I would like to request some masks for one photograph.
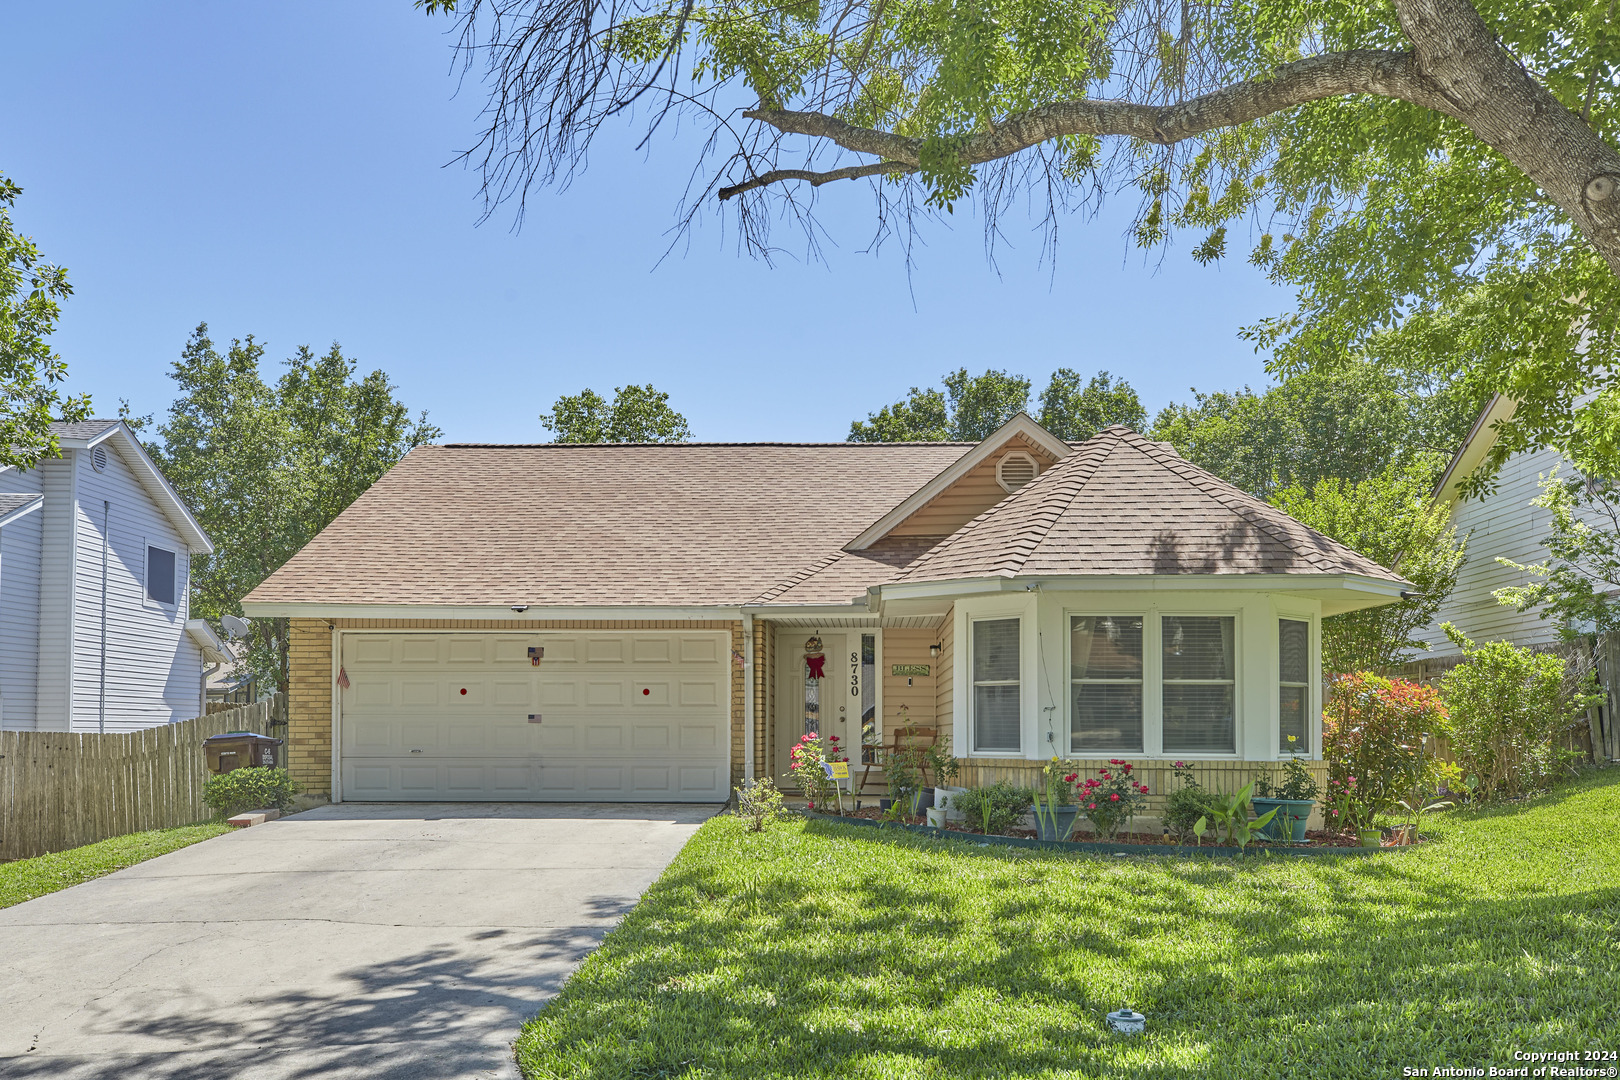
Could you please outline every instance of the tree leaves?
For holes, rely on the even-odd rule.
[[[666,443],[690,441],[691,433],[687,420],[668,405],[668,394],[657,390],[651,383],[642,386],[633,384],[616,388],[612,403],[588,388],[577,395],[559,397],[549,413],[540,415],[541,425],[554,433],[554,441],[561,443]]]
[[[66,366],[47,341],[59,318],[61,302],[73,293],[64,268],[44,261],[32,239],[16,233],[10,213],[23,189],[0,173],[0,466],[31,467],[44,457],[55,457],[59,451],[48,426],[55,420],[77,421],[90,417],[90,396],[66,397],[57,387],[66,378]]]

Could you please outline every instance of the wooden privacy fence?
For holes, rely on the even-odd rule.
[[[239,730],[268,734],[271,721],[281,716],[281,696],[195,719],[126,734],[0,731],[0,862],[62,850],[133,832],[184,825],[206,820],[212,813],[201,800],[208,773],[201,743],[210,736]]]

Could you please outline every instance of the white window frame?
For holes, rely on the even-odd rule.
[[[1027,647],[1024,641],[1023,617],[1019,615],[985,615],[968,618],[968,681],[969,689],[968,704],[971,740],[968,745],[972,756],[1023,756],[1023,734],[1026,690],[1023,669]],[[977,724],[976,708],[977,700],[976,689],[980,686],[1003,686],[1014,685],[1018,691],[1018,745],[1012,748],[985,750],[978,749],[976,736]],[[975,640],[974,629],[979,623],[1012,622],[1017,626],[1018,656],[1018,676],[1011,680],[977,680],[973,674]]]
[[[1154,614],[1154,684],[1156,688],[1156,736],[1149,745],[1154,746],[1153,756],[1164,757],[1170,755],[1183,760],[1244,760],[1244,646],[1245,612],[1240,608],[1187,610],[1179,609],[1156,610]],[[1164,714],[1163,691],[1166,684],[1163,665],[1163,621],[1167,618],[1231,618],[1233,622],[1233,677],[1230,681],[1233,688],[1233,751],[1167,751],[1163,739]],[[1228,680],[1177,680],[1179,685],[1224,685]],[[1277,720],[1274,714],[1272,725],[1272,748],[1276,746]],[[1275,700],[1272,705],[1273,715],[1277,708]],[[1274,641],[1272,651],[1275,656],[1276,646]]]
[[[143,572],[141,582],[142,605],[150,609],[177,613],[180,609],[183,592],[182,587],[182,566],[181,551],[175,548],[171,548],[164,543],[143,538]],[[153,549],[161,550],[170,553],[173,558],[173,579],[172,588],[174,599],[172,603],[167,603],[154,599],[150,594],[151,572],[150,554]]]
[[[1019,591],[957,598],[952,617],[953,662],[952,667],[953,701],[951,723],[952,740],[959,757],[1004,760],[1030,760],[1032,746],[1036,758],[1041,756],[1037,742],[1038,692],[1041,641],[1038,620],[1037,594],[1032,591]],[[1017,751],[973,751],[974,709],[972,625],[974,621],[1015,619],[1020,621],[1020,738]]]
[[[1131,754],[1148,757],[1158,739],[1159,720],[1163,717],[1156,704],[1161,700],[1155,670],[1160,657],[1158,652],[1159,632],[1157,615],[1152,608],[1133,609],[1126,605],[1108,606],[1107,610],[1065,608],[1062,613],[1064,684],[1066,695],[1062,710],[1066,722],[1064,730],[1067,741],[1062,757],[1091,757],[1101,754]],[[1142,649],[1142,745],[1140,749],[1120,747],[1079,751],[1072,750],[1074,723],[1074,696],[1072,619],[1078,617],[1140,617],[1143,622]]]
[[[1319,664],[1319,651],[1317,647],[1317,629],[1314,617],[1279,610],[1273,615],[1276,659],[1274,706],[1275,714],[1271,742],[1278,760],[1293,756],[1316,758],[1320,733],[1320,710],[1316,706],[1319,680],[1315,672]],[[1305,682],[1283,682],[1281,668],[1281,625],[1283,621],[1297,622],[1305,624],[1307,639],[1307,667]],[[1281,714],[1281,691],[1286,686],[1303,688],[1304,692],[1304,746],[1299,754],[1289,755],[1282,749]],[[1314,726],[1311,721],[1313,714],[1318,718]]]

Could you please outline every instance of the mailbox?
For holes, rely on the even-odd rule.
[[[249,732],[233,732],[208,737],[203,744],[209,771],[217,774],[229,772],[237,768],[254,767],[274,767],[276,763],[276,748],[283,740]]]

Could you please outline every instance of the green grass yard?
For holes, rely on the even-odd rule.
[[[202,824],[130,834],[60,852],[0,864],[0,909],[86,881],[229,831],[223,823]]]
[[[1403,1066],[1514,1065],[1513,1051],[1620,1050],[1620,768],[1593,773],[1525,804],[1438,815],[1424,828],[1438,839],[1418,849],[1344,858],[1209,860],[1052,855],[795,820],[755,836],[730,816],[707,823],[638,906],[521,1035],[515,1048],[527,1078],[765,1077],[1400,1077]],[[1104,1014],[1127,1003],[1148,1015],[1147,1035],[1125,1041],[1105,1032]]]

